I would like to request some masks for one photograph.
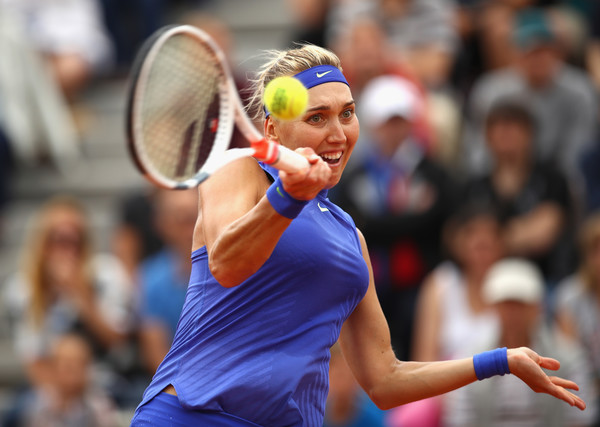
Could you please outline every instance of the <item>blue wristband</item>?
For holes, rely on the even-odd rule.
[[[493,376],[500,375],[510,374],[507,356],[507,348],[505,347],[477,354],[473,358],[473,362],[476,375],[479,381]]]
[[[277,213],[289,219],[295,219],[307,203],[309,201],[298,200],[289,195],[284,189],[279,176],[267,190],[266,196],[270,203]]]

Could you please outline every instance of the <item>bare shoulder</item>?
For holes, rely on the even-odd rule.
[[[218,170],[209,178],[199,186],[199,210],[194,235],[193,249],[210,244],[222,229],[242,216],[252,209],[264,195],[270,183],[266,174],[254,158],[242,158],[229,163]]]

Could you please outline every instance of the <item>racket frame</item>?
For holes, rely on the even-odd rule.
[[[158,186],[169,189],[186,189],[196,187],[205,180],[218,168],[231,161],[241,157],[252,156],[259,160],[290,172],[298,172],[309,168],[308,161],[302,156],[272,141],[267,141],[250,120],[244,109],[224,54],[211,37],[199,28],[189,25],[172,25],[164,27],[151,36],[141,47],[132,68],[130,88],[127,107],[127,124],[128,148],[136,166],[146,179]],[[194,37],[214,58],[214,64],[218,71],[219,116],[214,144],[206,161],[193,177],[180,181],[167,177],[156,169],[146,153],[144,142],[142,111],[144,104],[145,85],[153,66],[155,59],[166,42],[172,37],[179,34]],[[237,125],[239,130],[250,143],[250,148],[229,148],[234,125]]]

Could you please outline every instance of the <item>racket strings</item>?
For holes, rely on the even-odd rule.
[[[194,177],[200,168],[206,161],[213,147],[217,133],[220,108],[219,83],[222,71],[214,57],[214,53],[196,40],[182,33],[168,39],[156,54],[151,68],[148,74],[141,115],[142,121],[143,147],[148,162],[158,174],[179,181]]]

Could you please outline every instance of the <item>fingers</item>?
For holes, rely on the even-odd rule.
[[[549,377],[552,383],[556,385],[564,388],[578,391],[579,390],[579,386],[574,382],[569,380],[558,377]]]
[[[326,187],[329,182],[332,173],[330,167],[324,162],[322,158],[315,153],[313,149],[309,148],[298,148],[296,152],[306,157],[311,167],[306,172],[300,173],[287,173],[284,171],[279,171],[279,176],[283,184],[285,191],[293,197],[299,200],[312,200],[322,190]]]
[[[540,355],[538,363],[542,368],[552,370],[558,370],[560,367],[560,362],[557,360],[552,358],[546,357],[541,357]]]
[[[581,410],[585,410],[586,406],[585,402],[579,397],[572,393],[559,386],[554,385],[544,392],[547,393],[566,402],[571,406],[577,407]]]
[[[307,147],[303,147],[295,150],[298,153],[306,157],[310,164],[314,164],[318,162],[321,158],[316,154],[312,148]]]
[[[547,376],[543,369],[556,370],[560,368],[560,362],[552,358],[540,356],[530,349],[524,347],[517,349],[512,349],[509,354],[509,365],[511,372],[517,376],[527,384],[532,390],[549,394],[568,403],[569,405],[577,407],[582,410],[587,406],[583,400],[568,390],[579,390],[578,386],[575,382],[562,378],[554,376],[551,377]]]

